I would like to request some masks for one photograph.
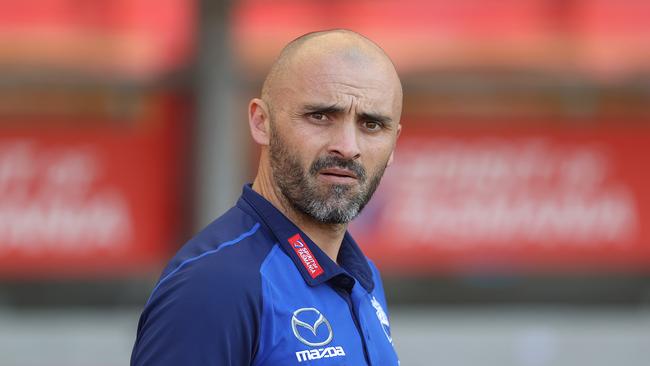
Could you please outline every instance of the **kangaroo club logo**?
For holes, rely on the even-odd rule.
[[[390,326],[387,314],[386,314],[378,300],[372,295],[371,302],[372,306],[375,308],[377,317],[381,324],[383,330],[389,342],[392,344],[393,342],[390,330]]]

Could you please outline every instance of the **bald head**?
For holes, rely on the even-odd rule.
[[[355,32],[341,29],[308,33],[287,44],[272,66],[264,82],[262,89],[262,99],[272,105],[278,95],[282,94],[282,89],[290,87],[296,77],[309,76],[309,72],[336,72],[342,69],[354,69],[358,68],[375,70],[378,78],[385,78],[386,86],[395,89],[395,96],[399,101],[399,108],[401,109],[402,90],[400,81],[392,62],[385,52],[376,44],[367,38]]]
[[[387,166],[391,164],[394,150],[401,128],[402,88],[393,64],[381,48],[363,36],[347,30],[335,30],[307,34],[288,44],[273,65],[264,83],[261,99],[255,97],[249,104],[249,123],[253,139],[262,146],[259,172],[252,189],[271,192],[264,197],[276,197],[276,206],[296,214],[300,222],[304,218],[327,224],[344,225],[357,215],[373,194]]]

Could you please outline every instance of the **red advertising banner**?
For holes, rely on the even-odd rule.
[[[37,69],[41,72],[45,69],[63,70],[136,79],[147,78],[184,67],[190,62],[194,51],[197,5],[196,0],[121,0],[99,1],[55,0],[22,1],[0,0],[0,66],[4,69]]]
[[[478,59],[482,65],[495,63],[501,65],[544,64],[554,57],[552,47],[554,23],[548,21],[550,13],[548,0],[502,0],[497,3],[478,0],[447,1],[441,0],[414,0],[410,1],[388,0],[372,0],[313,2],[294,0],[283,0],[270,2],[262,0],[245,0],[237,2],[233,12],[233,31],[235,50],[248,67],[253,69],[262,68],[269,64],[286,42],[305,33],[320,29],[346,28],[363,33],[379,43],[391,56],[401,71],[429,70],[433,68],[453,66],[457,68],[470,65],[475,66]]]
[[[496,127],[492,128],[414,127],[407,121],[394,160],[373,200],[353,225],[352,230],[368,255],[389,273],[483,272],[529,272],[650,271],[650,128],[632,124],[580,127]]]
[[[490,66],[515,68],[553,70],[606,78],[632,75],[647,72],[650,59],[650,2],[643,0],[501,0],[497,2],[477,0],[413,0],[409,1],[389,0],[330,1],[324,2],[293,0],[242,0],[234,3],[232,30],[236,54],[248,70],[264,70],[285,44],[292,39],[315,29],[346,28],[363,33],[379,43],[393,59],[401,73],[418,72],[439,69],[457,70],[467,68],[483,69]]]
[[[0,277],[58,277],[86,275],[117,276],[147,273],[170,253],[169,243],[179,235],[181,182],[187,127],[178,121],[184,113],[182,103],[166,97],[147,104],[142,119],[131,121],[78,122],[73,124],[37,128],[6,122],[0,129]]]

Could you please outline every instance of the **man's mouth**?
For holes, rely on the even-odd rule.
[[[354,179],[358,179],[356,173],[351,170],[340,168],[325,168],[327,169],[322,169],[319,173],[322,175],[334,177],[347,178]]]

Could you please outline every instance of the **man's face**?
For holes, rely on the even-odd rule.
[[[311,72],[307,72],[301,77],[296,77],[294,83],[283,90],[272,106],[270,153],[272,173],[276,186],[293,208],[323,223],[346,223],[352,220],[368,202],[378,185],[385,169],[390,162],[399,130],[401,100],[392,78],[379,67],[341,67],[340,62],[326,60],[318,64],[309,65]]]

